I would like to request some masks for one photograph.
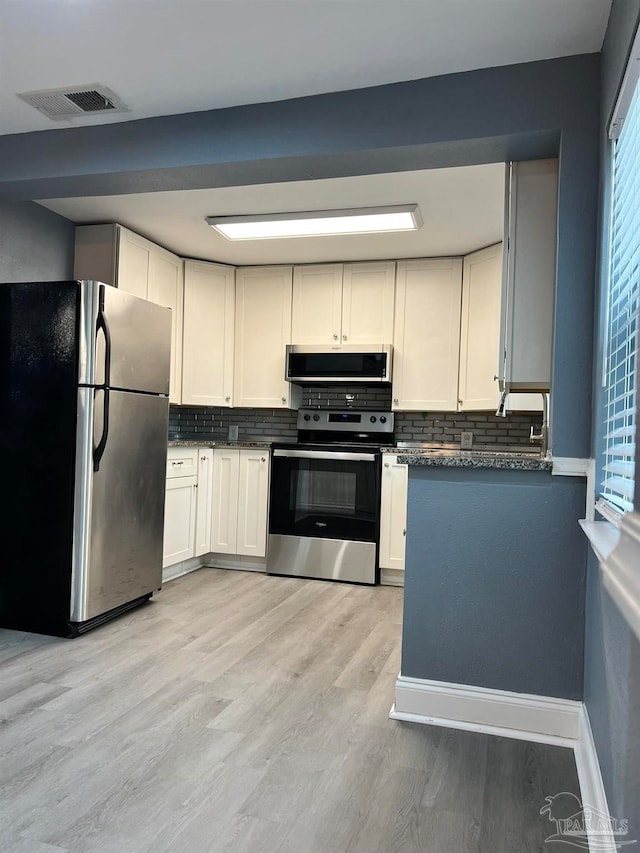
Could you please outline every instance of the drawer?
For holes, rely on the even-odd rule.
[[[198,464],[198,447],[171,447],[168,449],[167,464],[167,479],[178,477],[193,476],[197,476]]]

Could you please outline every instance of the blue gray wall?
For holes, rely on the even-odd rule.
[[[626,818],[630,821],[629,837],[640,840],[640,643],[603,586],[597,558],[590,552],[588,563],[584,673],[584,698],[589,715],[611,814],[619,818]],[[609,151],[606,133],[635,31],[640,19],[640,0],[614,0],[602,54],[601,127],[600,233],[602,238],[599,249],[599,284],[605,280],[606,237],[608,212],[607,201],[610,186]],[[603,302],[596,326],[596,355],[594,373],[594,386],[596,401],[594,408],[594,453],[598,454],[600,447],[598,428],[600,412],[597,377],[601,376]],[[640,505],[640,477],[636,477],[636,506]]]
[[[68,220],[32,202],[4,201],[0,198],[0,282],[59,280],[71,279],[73,275],[74,225]]]
[[[308,179],[560,155],[555,355],[553,363],[553,424],[555,452],[563,456],[588,456],[590,437],[591,383],[587,366],[592,360],[593,296],[597,200],[599,54],[508,66],[288,101],[106,125],[0,137],[0,196],[24,199],[178,189]]]
[[[402,657],[402,675],[532,694],[582,699],[583,624],[586,540],[575,520],[584,515],[585,485],[581,478],[554,477],[548,472],[410,467]]]

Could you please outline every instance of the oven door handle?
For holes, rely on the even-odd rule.
[[[352,461],[375,462],[377,457],[375,453],[367,453],[332,451],[298,450],[276,449],[272,452],[274,457],[279,457],[298,458],[343,461]]]

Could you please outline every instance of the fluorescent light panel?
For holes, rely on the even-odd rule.
[[[208,224],[229,240],[281,239],[285,238],[410,231],[419,229],[423,224],[417,204],[410,205],[322,211],[219,217],[206,217]]]

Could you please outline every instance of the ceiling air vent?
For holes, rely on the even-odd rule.
[[[124,112],[128,109],[111,90],[99,84],[89,84],[80,86],[68,87],[19,93],[18,97],[35,108],[49,118],[56,120],[61,120],[84,114]]]

